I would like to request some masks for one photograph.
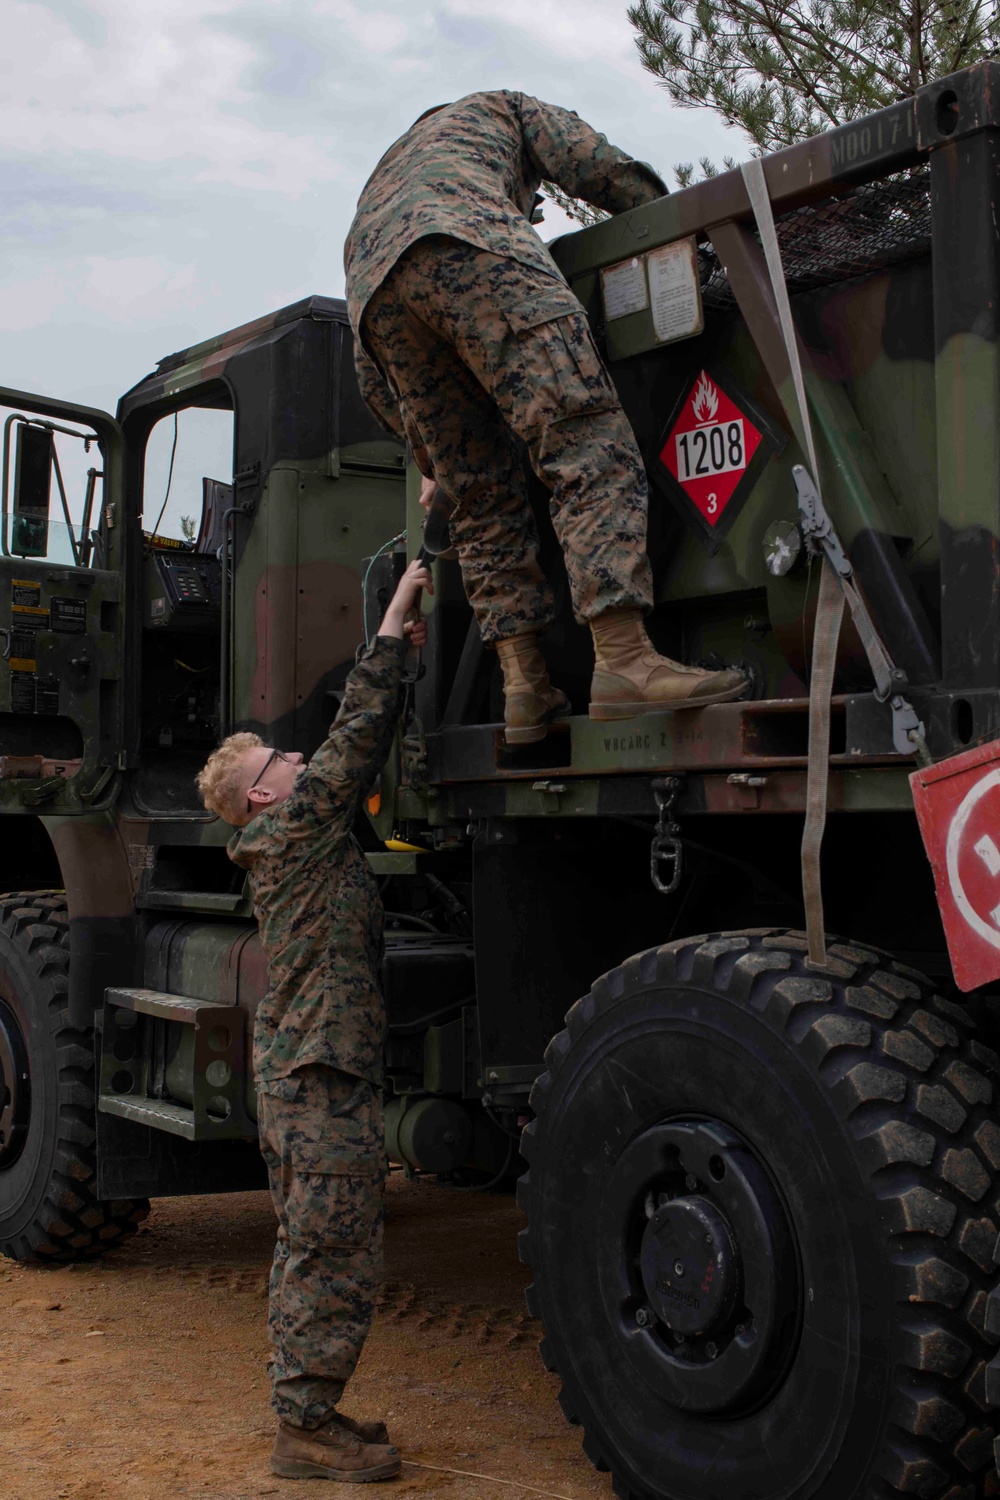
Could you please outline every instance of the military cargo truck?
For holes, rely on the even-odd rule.
[[[656,645],[685,661],[742,662],[750,685],[743,701],[613,724],[589,720],[587,634],[573,623],[544,493],[534,496],[547,567],[561,586],[561,613],[545,649],[575,713],[536,747],[505,746],[496,660],[482,649],[453,556],[438,557],[428,646],[411,674],[403,729],[358,831],[387,905],[387,1125],[391,1157],[431,1183],[486,1187],[530,1164],[518,1185],[544,1361],[562,1380],[562,1405],[623,1500],[824,1500],[915,1495],[962,1500],[993,1493],[990,1405],[999,1390],[993,1252],[1000,1220],[1000,1134],[991,993],[956,994],[908,773],[1000,736],[1000,227],[1000,68],[987,63],[763,161],[764,207],[748,175],[733,171],[558,241],[552,253],[589,313],[648,464]],[[317,296],[165,359],[108,414],[5,388],[0,579],[0,806],[4,822],[0,910],[0,1250],[58,1260],[96,1255],[132,1230],[155,1196],[261,1185],[247,1038],[267,977],[242,876],[225,857],[227,830],[200,809],[192,778],[214,743],[239,726],[308,755],[322,740],[359,641],[373,632],[399,569],[421,544],[417,475],[359,402],[343,302]],[[233,470],[207,478],[193,540],[162,538],[144,457],[158,423],[188,412],[230,414]],[[828,651],[826,703],[812,645],[829,623],[820,574],[837,547],[864,603]],[[826,936],[800,886],[806,793],[828,796],[822,870]],[[59,448],[85,438],[94,457],[71,497]]]

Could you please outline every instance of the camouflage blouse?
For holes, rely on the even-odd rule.
[[[345,245],[348,309],[356,335],[368,300],[409,245],[426,235],[445,235],[537,268],[560,280],[562,275],[530,223],[534,197],[543,179],[552,181],[564,191],[612,213],[637,207],[667,193],[666,186],[650,166],[630,158],[570,111],[506,89],[469,95],[418,122],[386,152],[365,186]]]
[[[306,1064],[327,1064],[378,1085],[382,1084],[385,1013],[380,979],[383,914],[377,887],[351,829],[356,815],[388,753],[399,716],[404,644],[394,638],[378,637],[347,679],[343,703],[328,737],[299,776],[289,798],[273,810],[258,814],[228,842],[229,857],[249,871],[255,910],[268,963],[269,988],[257,1012],[254,1037],[254,1070],[259,1083],[280,1079]]]

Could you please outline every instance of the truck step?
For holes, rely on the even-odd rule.
[[[241,1007],[138,987],[115,987],[106,989],[101,1034],[98,1110],[194,1141],[256,1138],[256,1126],[247,1109],[244,1093],[246,1082],[244,1065],[246,1016]]]
[[[142,988],[107,988],[105,1003],[145,1014],[196,1026],[219,1023],[239,1018],[242,1026],[243,1013],[238,1006],[225,1006],[214,1002]]]
[[[132,1098],[115,1095],[102,1095],[98,1105],[102,1112],[137,1122],[193,1141],[199,1138],[195,1110],[167,1101]]]
[[[242,916],[251,916],[253,903],[245,892],[231,893],[208,891],[183,891],[147,889],[136,898],[136,905],[138,910],[196,912]]]

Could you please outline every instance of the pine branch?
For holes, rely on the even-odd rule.
[[[610,216],[604,211],[593,207],[580,199],[572,198],[566,194],[556,185],[550,182],[542,182],[543,194],[565,212],[568,217],[586,227],[597,224]]]
[[[636,0],[627,8],[640,61],[681,107],[708,106],[746,134],[760,151],[793,143],[827,126],[841,124],[908,95],[921,85],[1000,51],[1000,0]]]

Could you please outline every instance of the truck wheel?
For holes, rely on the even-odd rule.
[[[1000,1342],[1000,1237],[994,1246],[995,1284],[988,1298],[985,1316],[986,1333]],[[985,1380],[988,1403],[994,1409],[1000,1406],[1000,1354],[997,1354],[987,1367]],[[1000,1434],[994,1436],[994,1461],[1000,1477]]]
[[[148,1202],[99,1202],[96,1195],[94,1060],[91,1035],[70,1028],[66,1016],[69,961],[68,923],[63,895],[51,891],[0,897],[0,1254],[20,1260],[33,1256],[56,1262],[94,1257],[135,1229],[148,1213]]]
[[[837,943],[825,971],[809,967],[801,933],[758,931],[684,939],[636,956],[600,979],[567,1015],[567,1029],[550,1042],[522,1149],[531,1166],[518,1191],[529,1221],[520,1248],[535,1275],[527,1306],[543,1323],[542,1359],[561,1377],[563,1410],[584,1429],[584,1449],[599,1469],[611,1469],[620,1500],[875,1500],[898,1494],[968,1500],[991,1492],[992,1424],[986,1413],[985,1365],[996,1343],[983,1328],[999,1205],[1000,1132],[990,1110],[1000,1059],[974,1039],[963,1011],[939,998],[924,978],[872,950]]]

